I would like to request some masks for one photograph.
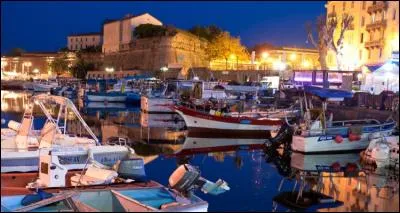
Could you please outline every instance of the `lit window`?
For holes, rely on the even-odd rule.
[[[361,33],[360,42],[361,43],[363,43],[363,33]]]
[[[335,13],[335,5],[333,5],[333,9],[332,12]]]
[[[371,23],[375,23],[375,14],[372,14],[371,19]]]
[[[361,19],[361,26],[363,27],[365,24],[365,18],[363,16]]]

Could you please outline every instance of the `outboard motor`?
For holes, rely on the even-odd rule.
[[[188,197],[193,190],[200,188],[204,193],[208,193],[213,195],[217,195],[229,190],[230,190],[226,182],[220,179],[215,183],[205,179],[200,175],[200,171],[194,167],[188,164],[183,164],[176,169],[172,174],[169,179],[169,184],[170,188],[174,189],[179,192]]]

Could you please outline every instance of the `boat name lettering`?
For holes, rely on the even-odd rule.
[[[318,138],[318,141],[323,141],[332,140],[335,138],[332,136],[322,136]]]

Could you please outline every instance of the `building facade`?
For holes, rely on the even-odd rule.
[[[118,52],[109,53],[105,53],[104,58],[104,62],[105,66],[113,67],[116,71],[120,70],[139,69],[152,71],[156,70],[160,70],[161,67],[166,67],[170,69],[177,69],[195,67],[208,67],[208,63],[206,59],[205,52],[207,41],[203,40],[192,34],[182,30],[177,30],[176,34],[172,36],[153,37],[149,38],[135,39],[128,44],[122,45]]]
[[[23,79],[27,79],[31,77],[35,77],[46,78],[52,75],[52,69],[50,65],[54,59],[58,56],[58,52],[31,52],[29,53],[23,53],[19,56],[2,56],[1,61],[2,67],[2,76],[4,75],[6,77],[9,75],[18,75],[17,77]]]
[[[392,53],[399,50],[399,1],[328,1],[326,6],[328,19],[336,16],[338,19],[338,28],[335,32],[334,38],[337,42],[340,32],[340,21],[344,14],[352,15],[354,19],[352,28],[346,32],[344,36],[344,56],[343,62],[346,70],[361,70],[362,66],[367,65],[374,65],[384,63],[392,58]],[[329,51],[327,59],[328,65],[330,69],[336,69],[336,57],[333,51]]]
[[[135,16],[128,14],[123,19],[110,22],[103,25],[103,31],[104,39],[102,47],[103,53],[111,53],[118,52],[122,46],[128,45],[133,39],[133,32],[136,27],[142,24],[163,25],[160,21],[149,14],[145,13],[140,15]]]
[[[102,45],[102,34],[100,33],[86,33],[84,34],[77,34],[71,35],[67,37],[68,49],[72,51],[76,51],[88,48],[89,47],[97,47]]]

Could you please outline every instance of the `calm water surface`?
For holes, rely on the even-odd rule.
[[[197,191],[197,195],[209,202],[209,211],[270,211],[274,209],[273,198],[281,192],[292,190],[295,182],[296,176],[285,182],[279,193],[278,188],[283,178],[287,177],[296,171],[308,171],[315,170],[315,164],[330,165],[338,161],[343,165],[350,163],[359,164],[359,153],[355,153],[335,155],[300,155],[281,150],[249,150],[243,147],[223,152],[208,152],[179,155],[173,154],[182,151],[184,141],[190,140],[185,137],[185,131],[181,130],[184,125],[183,121],[170,115],[150,115],[141,113],[139,107],[122,104],[84,104],[81,100],[77,100],[76,104],[88,124],[102,142],[112,137],[120,136],[128,138],[137,153],[145,158],[146,166],[146,172],[149,178],[167,185],[170,174],[176,169],[178,165],[186,162],[196,166],[201,170],[202,176],[212,181],[221,178],[229,184],[231,190],[218,196],[213,196]],[[334,173],[332,178],[323,178],[322,190],[324,194],[332,196],[345,203],[337,208],[325,208],[318,211],[399,211],[398,172],[384,171],[365,174],[361,172],[352,177],[336,177]],[[29,101],[31,93],[7,91],[1,91],[1,110],[2,128],[6,128],[9,120],[21,121],[24,107]],[[81,133],[78,123],[72,116],[68,122],[68,131],[77,134]],[[38,114],[35,118],[34,127],[39,130],[44,123],[44,115]],[[307,187],[316,187],[316,177],[310,177],[306,179]],[[278,204],[277,211],[286,211],[287,209]],[[204,140],[215,140],[210,136]],[[371,185],[367,187],[367,180]],[[329,176],[328,172],[323,174]]]

